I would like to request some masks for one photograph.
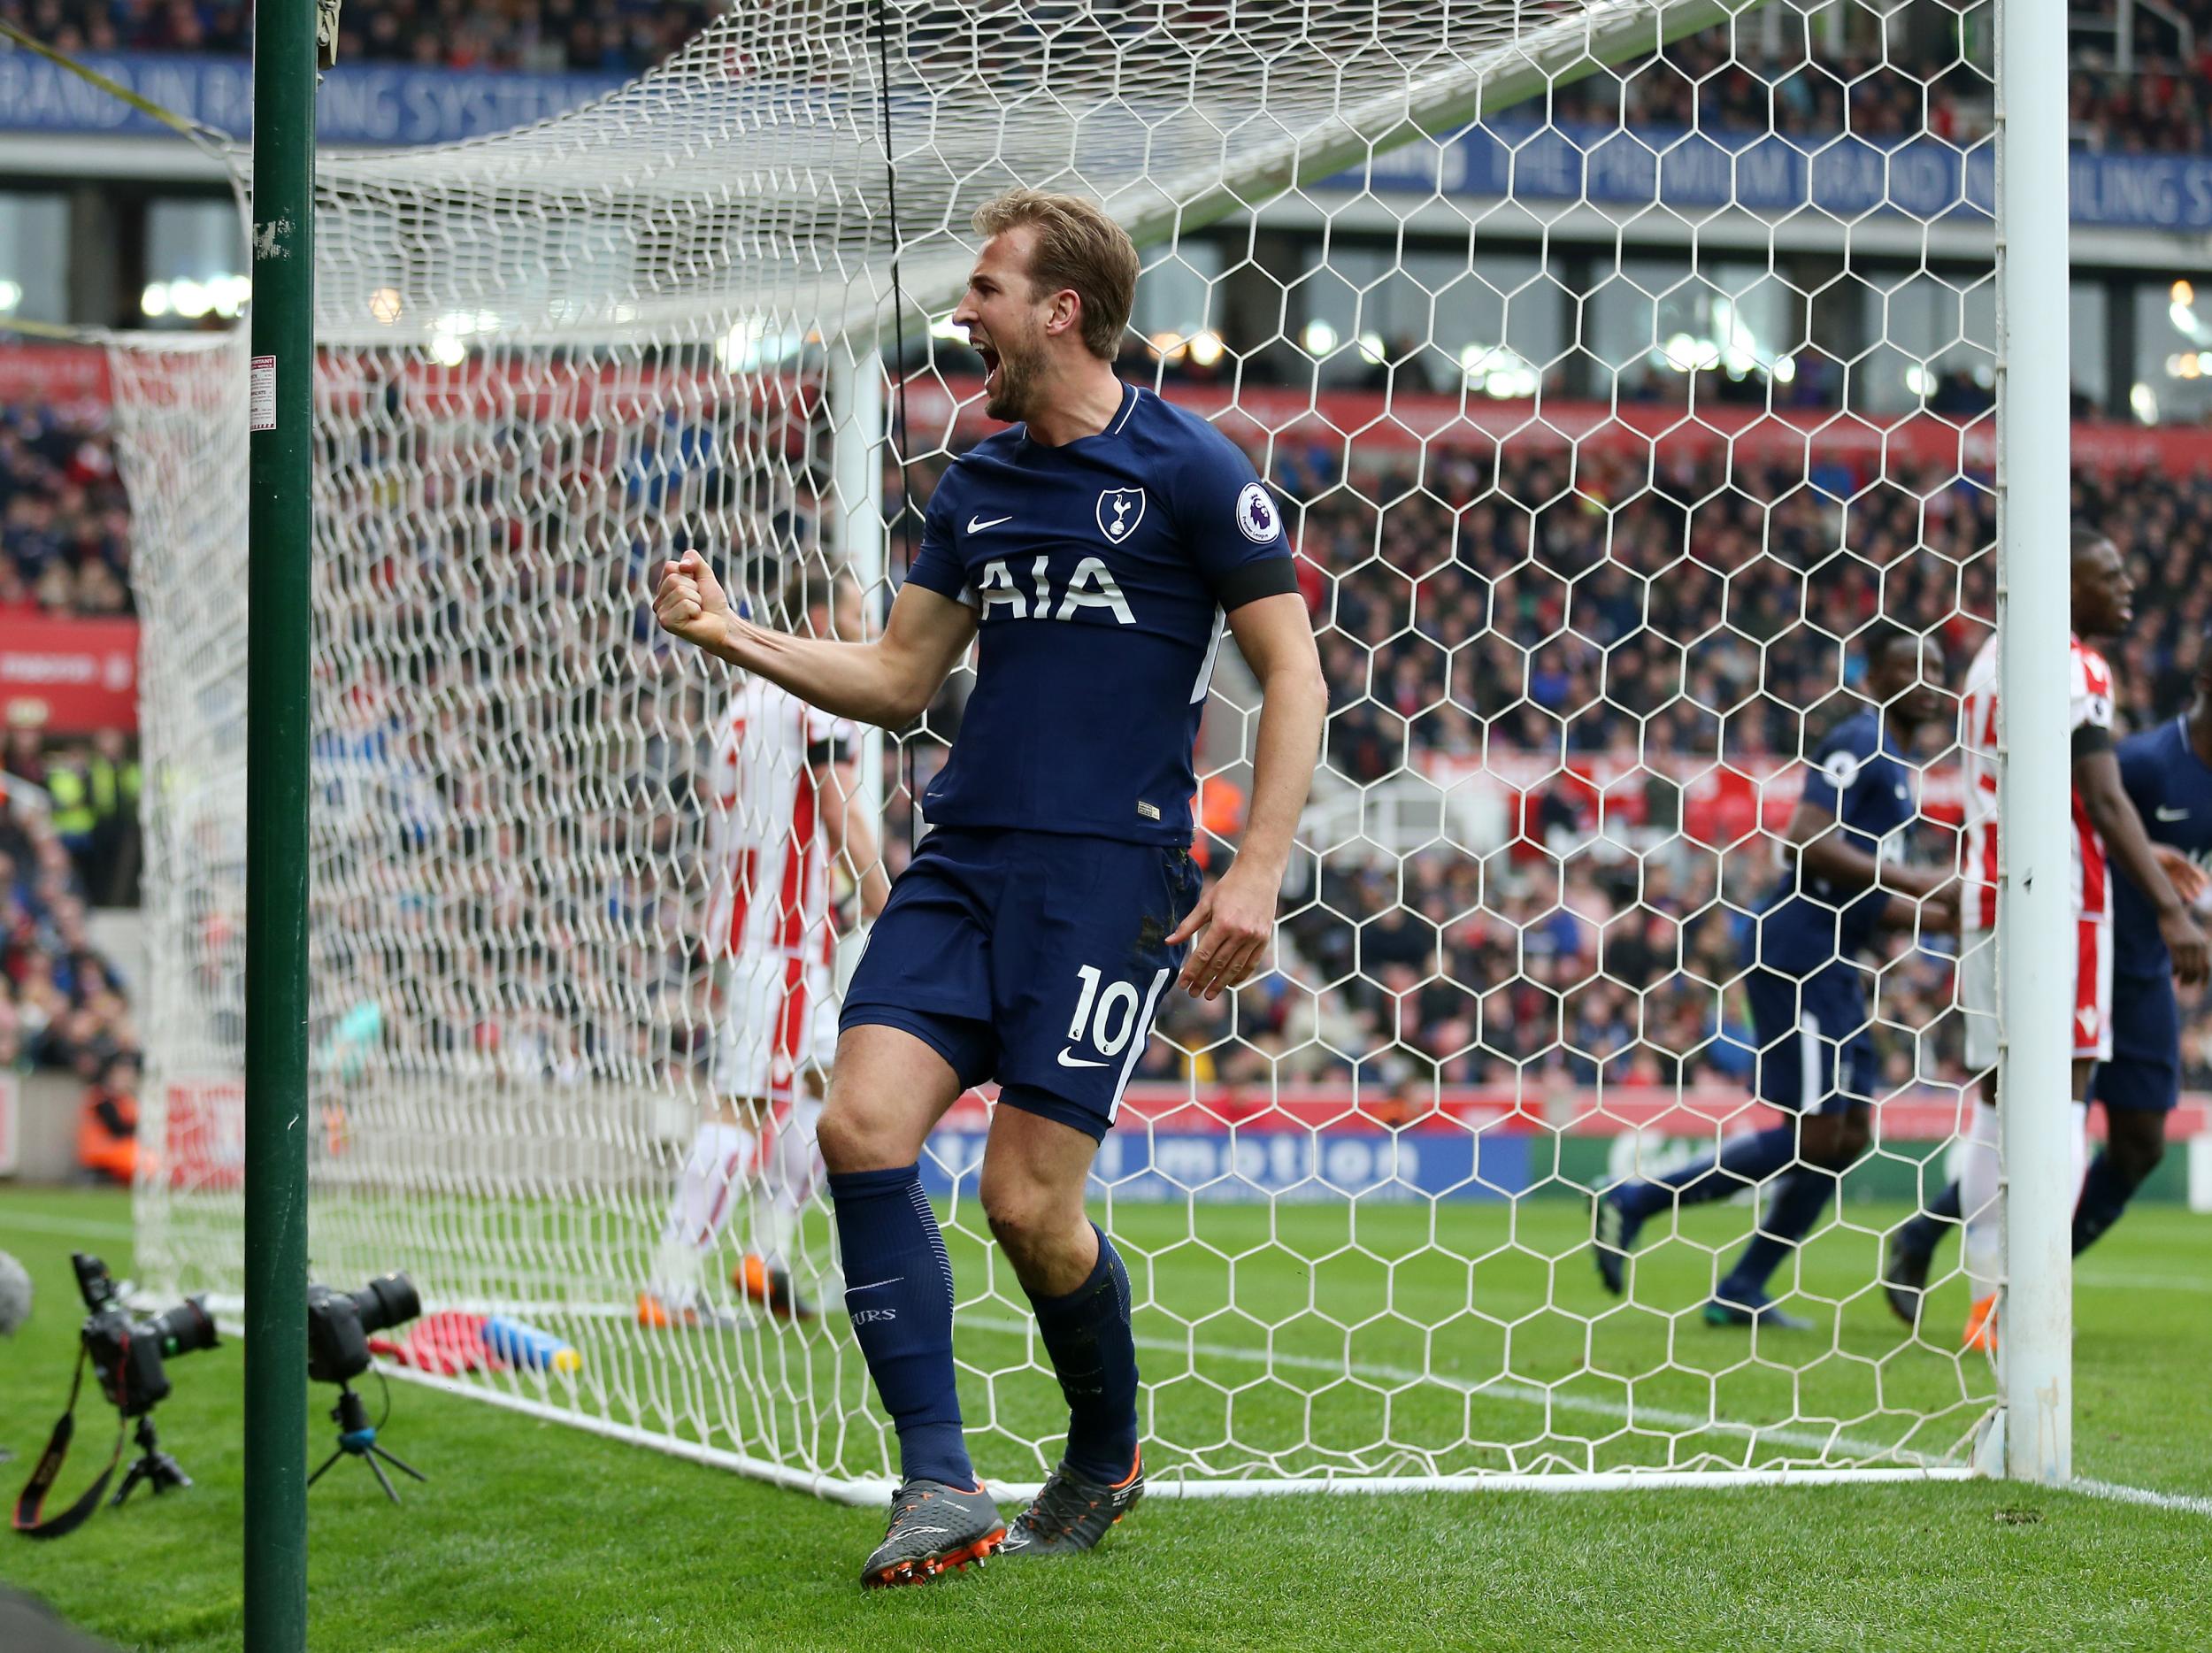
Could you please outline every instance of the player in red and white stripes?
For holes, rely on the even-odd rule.
[[[2117,638],[2131,622],[2132,584],[2118,550],[2100,532],[2077,528],[2072,540],[2070,594],[2074,631],[2070,645],[2074,997],[2072,1025],[2072,1148],[2077,1187],[2085,1161],[2086,1098],[2095,1065],[2111,1056],[2111,883],[2116,862],[2154,903],[2178,973],[2202,974],[2207,942],[2165,871],[2175,852],[2153,845],[2124,788],[2113,747],[2115,688],[2109,665],[2084,638]],[[1970,1070],[1993,1071],[1998,1053],[1995,922],[1998,863],[1998,726],[1997,640],[1993,636],[1970,666],[1962,704],[1966,838],[1959,980]],[[1998,1122],[1993,1073],[1977,1100],[1961,1171],[1957,1198],[1966,1223],[1965,1259],[1975,1297],[1963,1339],[1969,1348],[1993,1349],[2000,1257]],[[1893,1306],[1911,1317],[1924,1287],[1933,1232],[1922,1224],[1893,1248],[1885,1274]]]
[[[864,922],[879,913],[889,889],[872,825],[856,806],[859,733],[851,722],[817,711],[764,678],[747,676],[735,685],[710,773],[713,883],[706,928],[720,1017],[712,1073],[713,1103],[680,1173],[648,1291],[640,1295],[639,1321],[651,1326],[717,1318],[700,1303],[701,1261],[715,1246],[741,1197],[753,1205],[751,1246],[731,1276],[737,1288],[780,1317],[811,1318],[813,1308],[793,1285],[789,1268],[801,1212],[821,1176],[815,1127],[821,1111],[821,1076],[836,1042],[835,930],[829,908],[833,863],[851,886]],[[787,609],[808,636],[861,639],[864,603],[851,576],[809,572],[787,583]]]

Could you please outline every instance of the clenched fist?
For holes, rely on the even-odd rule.
[[[665,563],[655,594],[654,609],[657,621],[664,631],[703,648],[711,648],[727,639],[731,611],[726,596],[705,560],[695,550],[686,552],[680,560]]]

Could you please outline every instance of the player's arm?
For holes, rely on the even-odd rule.
[[[1896,898],[1885,906],[1880,921],[1892,927],[1909,929],[1923,919],[1933,927],[1947,929],[1955,925],[1955,888],[1954,876],[1945,868],[1884,861],[1853,842],[1835,812],[1816,802],[1800,800],[1786,828],[1786,845],[1805,873],[1844,889],[1870,890],[1878,888],[1893,892]]]
[[[1179,983],[1190,994],[1210,1000],[1245,980],[1262,959],[1271,937],[1279,896],[1318,756],[1328,695],[1303,597],[1293,590],[1255,599],[1229,611],[1228,627],[1263,694],[1256,737],[1251,806],[1235,860],[1225,876],[1206,888],[1191,911],[1167,939],[1171,945],[1199,937],[1184,965]]]
[[[2212,879],[2181,850],[2170,845],[2153,841],[2153,853],[2174,889],[2185,903],[2193,908]]]
[[[2161,864],[2136,809],[2126,792],[2108,729],[2091,721],[2077,726],[2073,736],[2072,781],[2085,814],[2103,840],[2121,871],[2143,892],[2156,911],[2158,926],[2172,957],[2175,976],[2185,986],[2205,980],[2208,965],[2207,939]]]
[[[1956,886],[1952,869],[1884,861],[1869,837],[1845,826],[1848,801],[1879,749],[1878,744],[1861,750],[1852,737],[1840,731],[1807,772],[1803,789],[1785,830],[1784,854],[1795,860],[1801,872],[1843,891],[1891,891],[1879,919],[1888,926],[1909,929],[1921,920],[1945,929],[1955,925]]]
[[[2121,742],[2116,750],[2122,786],[2150,839],[2152,851],[2182,903],[2194,909],[2208,886],[2208,874],[2184,850],[2161,839],[2154,822],[2165,803],[2166,765],[2155,747],[2140,735]]]
[[[1837,816],[1816,804],[1800,801],[1787,825],[1786,841],[1806,872],[1847,888],[1867,889],[1881,888],[1917,901],[1939,896],[1953,877],[1942,867],[1881,860],[1873,853],[1854,843]]]
[[[871,922],[880,913],[888,897],[889,882],[873,830],[864,810],[856,807],[860,798],[856,762],[824,762],[813,769],[820,820],[831,861],[841,862],[856,885],[862,919]]]
[[[894,729],[910,723],[925,711],[973,639],[976,616],[965,604],[910,581],[900,590],[882,635],[864,642],[803,638],[763,627],[735,615],[712,572],[696,551],[687,551],[680,561],[664,564],[655,597],[655,616],[663,629],[746,671],[756,673],[822,711]]]

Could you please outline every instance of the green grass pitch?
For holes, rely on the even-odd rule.
[[[2083,1264],[2078,1295],[2076,1453],[2080,1473],[2178,1498],[2165,1507],[1991,1483],[1555,1495],[1510,1492],[1148,1503],[1095,1557],[1025,1570],[1002,1565],[920,1590],[864,1595],[853,1580],[881,1518],[416,1387],[396,1385],[387,1442],[434,1477],[393,1509],[357,1465],[342,1464],[311,1495],[311,1646],[324,1649],[987,1647],[1850,1649],[2212,1648],[2212,1222],[2164,1207],[2137,1211]],[[1164,1393],[1153,1426],[1201,1441],[1234,1403],[1239,1441],[1295,1440],[1307,1411],[1333,1433],[1381,1416],[1370,1390],[1330,1390],[1325,1357],[1348,1349],[1341,1324],[1368,1319],[1348,1347],[1361,1370],[1384,1375],[1423,1360],[1418,1319],[1466,1289],[1432,1257],[1401,1265],[1389,1291],[1405,1322],[1373,1320],[1381,1265],[1350,1255],[1306,1273],[1266,1241],[1267,1211],[1201,1211],[1208,1247],[1159,1251],[1150,1289],[1190,1318],[1227,1301],[1228,1271],[1216,1252],[1245,1253],[1234,1300],[1277,1326],[1281,1381],[1258,1384],[1258,1326],[1219,1316],[1193,1338],[1166,1315],[1140,1317],[1148,1378],[1188,1360],[1238,1403]],[[0,1577],[127,1647],[231,1649],[240,1640],[241,1359],[231,1345],[178,1363],[157,1421],[196,1487],[111,1513],[56,1545],[0,1539]],[[1744,1364],[1746,1338],[1656,1315],[1602,1323],[1593,1352],[1630,1365],[1669,1349],[1682,1372],[1638,1388],[1638,1402],[1749,1419],[1863,1415],[1878,1392],[1890,1417],[1943,1403],[1987,1379],[1932,1349],[1903,1349],[1870,1296],[1844,1308],[1839,1349],[1801,1377]],[[128,1204],[118,1196],[0,1192],[0,1244],[32,1267],[41,1297],[34,1322],[0,1350],[0,1480],[11,1501],[64,1398],[80,1314],[65,1254],[87,1246],[128,1269]],[[1493,1374],[1509,1349],[1514,1376],[1541,1384],[1575,1368],[1583,1316],[1608,1306],[1575,1251],[1571,1207],[1525,1202],[1517,1253],[1476,1286],[1511,1331],[1467,1325],[1432,1345],[1432,1370]],[[1022,1367],[1025,1341],[978,1312],[962,1330],[962,1357],[989,1372],[1004,1435],[978,1441],[979,1457],[1003,1472],[1050,1426],[1050,1386]],[[1394,1437],[1450,1439],[1464,1417],[1497,1440],[1538,1434],[1542,1414],[1525,1398],[1484,1389],[1397,1403]],[[1638,1295],[1686,1311],[1711,1265],[1696,1245],[1656,1250]],[[1807,1257],[1809,1284],[1842,1298],[1871,1259],[1871,1241],[1838,1233]],[[1274,1217],[1300,1253],[1320,1257],[1343,1238],[1343,1212],[1285,1206]],[[81,1408],[80,1445],[54,1503],[72,1498],[105,1455],[109,1421]],[[1362,1243],[1387,1258],[1417,1243],[1419,1211],[1382,1211]],[[1142,1244],[1190,1231],[1184,1213],[1128,1208],[1116,1218]],[[1567,1386],[1593,1404],[1556,1417],[1553,1430],[1606,1437],[1603,1385]],[[311,1395],[311,1463],[327,1450],[329,1388]],[[1557,1315],[1544,1315],[1545,1257],[1559,1257]],[[1744,1219],[1724,1210],[1699,1236],[1719,1245]],[[1494,1207],[1463,1218],[1503,1240],[1507,1213]],[[1652,1461],[1645,1443],[1623,1442],[1607,1462]],[[1956,1322],[1955,1287],[1932,1311],[1932,1326]],[[1830,1346],[1825,1334],[1781,1364],[1803,1364]],[[1855,1205],[1851,1219],[1871,1227],[1894,1213]],[[966,1290],[982,1257],[956,1255]]]

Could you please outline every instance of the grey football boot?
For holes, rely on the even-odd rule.
[[[1141,1457],[1123,1481],[1111,1484],[1090,1480],[1071,1469],[1064,1460],[1057,1466],[1035,1499],[1016,1519],[1008,1533],[1001,1553],[1007,1557],[1067,1555],[1089,1550],[1142,1498],[1145,1484]]]
[[[989,1494],[982,1489],[960,1489],[935,1480],[918,1479],[902,1483],[894,1494],[891,1517],[885,1538],[863,1565],[862,1584],[871,1588],[925,1583],[948,1572],[957,1572],[997,1552],[1008,1529]]]

